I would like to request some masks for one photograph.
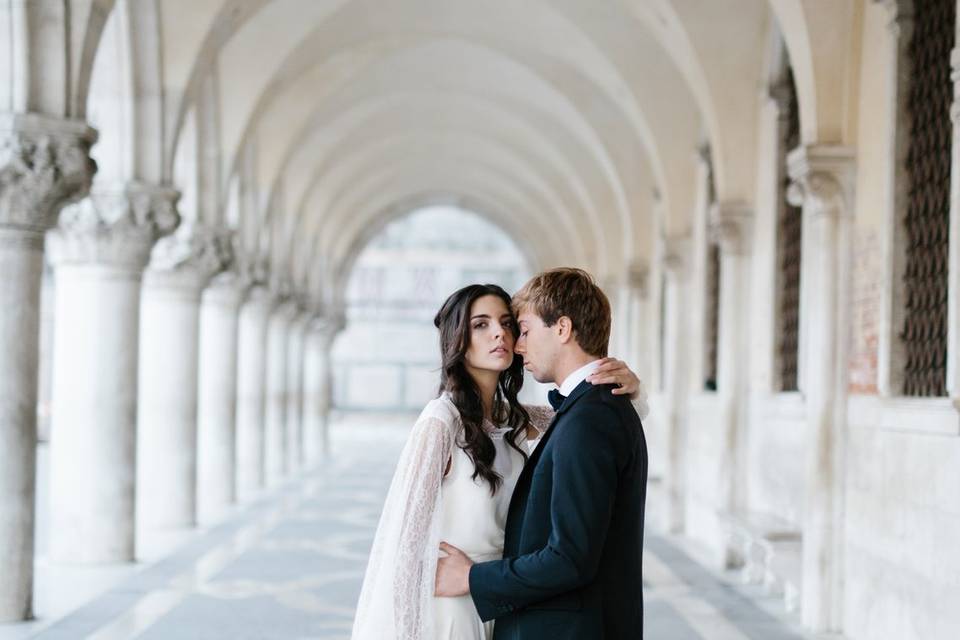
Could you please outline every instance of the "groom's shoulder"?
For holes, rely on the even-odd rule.
[[[569,413],[571,421],[582,421],[598,427],[608,426],[614,428],[632,427],[639,424],[640,420],[632,403],[628,396],[621,394],[613,394],[614,385],[596,385],[586,391],[580,399],[570,409]]]

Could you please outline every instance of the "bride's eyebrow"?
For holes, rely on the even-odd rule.
[[[485,314],[479,314],[477,315],[473,316],[472,315],[471,320],[482,318],[485,319],[489,319],[490,317],[489,315]]]

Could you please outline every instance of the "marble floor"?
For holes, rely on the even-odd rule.
[[[90,594],[50,594],[56,590],[48,568],[38,595],[39,620],[25,624],[0,626],[0,640],[35,638],[46,640],[109,640],[316,639],[349,638],[353,609],[380,507],[410,419],[354,415],[340,420],[331,430],[330,456],[320,470],[304,474],[234,512],[221,523],[180,538],[172,551],[128,569],[108,569],[84,583]],[[677,541],[648,533],[645,556],[646,638],[657,640],[800,640],[807,637],[776,612],[776,602],[758,599],[694,561]],[[69,602],[71,610],[44,617],[43,611],[57,611],[57,597]]]

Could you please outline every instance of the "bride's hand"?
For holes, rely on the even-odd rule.
[[[619,388],[613,389],[612,393],[616,395],[627,395],[634,401],[644,395],[642,382],[625,362],[611,357],[600,359],[598,366],[592,374],[587,377],[587,381],[593,384],[612,384],[619,385]]]

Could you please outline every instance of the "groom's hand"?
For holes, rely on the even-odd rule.
[[[439,548],[449,555],[444,558],[440,558],[438,562],[435,589],[435,595],[439,597],[454,597],[466,595],[470,593],[469,580],[469,573],[473,563],[468,556],[459,549],[442,541]]]

